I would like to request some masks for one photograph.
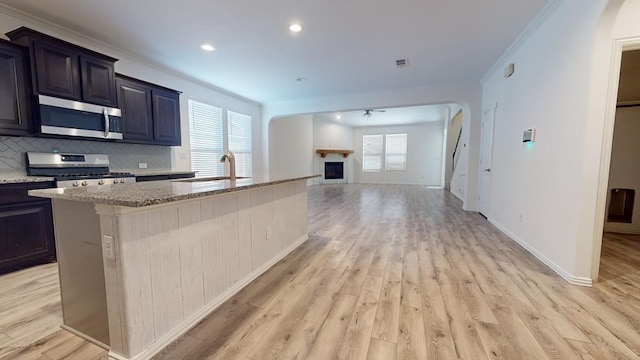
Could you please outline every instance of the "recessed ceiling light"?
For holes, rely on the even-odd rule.
[[[203,44],[202,46],[201,44],[201,49],[206,50],[204,51],[208,51],[210,52],[215,50],[215,49],[212,45],[208,44]]]
[[[341,115],[337,115],[336,118],[338,120],[342,119],[341,118]]]
[[[289,30],[292,32],[301,32],[302,30],[302,26],[300,24],[294,23],[289,26]]]
[[[300,82],[304,82],[306,79],[303,77],[299,77],[301,78],[297,78],[296,81]]]

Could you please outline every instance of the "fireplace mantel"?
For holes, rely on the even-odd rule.
[[[323,158],[328,154],[342,154],[344,158],[346,158],[355,151],[351,150],[347,150],[331,149],[317,149],[316,152],[317,153]]]

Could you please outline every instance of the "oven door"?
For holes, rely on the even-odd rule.
[[[112,108],[42,95],[38,95],[40,115],[40,133],[47,134],[84,137],[104,139],[122,139],[121,120],[121,110],[116,108]]]

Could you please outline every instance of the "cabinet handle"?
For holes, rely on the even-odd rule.
[[[104,135],[107,139],[110,131],[109,118],[106,108],[103,108],[103,113],[105,125],[105,130]]]

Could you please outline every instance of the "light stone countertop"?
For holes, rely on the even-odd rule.
[[[0,178],[0,184],[13,184],[26,183],[43,182],[54,181],[55,179],[51,177],[32,176],[22,175],[9,175],[5,176],[3,174]]]
[[[32,196],[88,202],[99,204],[132,207],[141,207],[161,204],[237,191],[313,178],[321,175],[309,175],[300,177],[270,179],[257,177],[251,178],[239,178],[233,183],[229,180],[191,181],[194,179],[170,180],[124,184],[99,185],[75,188],[59,188],[53,189],[31,190],[27,193]]]
[[[121,170],[124,172],[129,172],[136,176],[148,176],[169,175],[186,174],[197,173],[194,171],[188,171],[166,170],[156,170],[152,169],[148,170],[140,169],[136,169],[132,170]]]

